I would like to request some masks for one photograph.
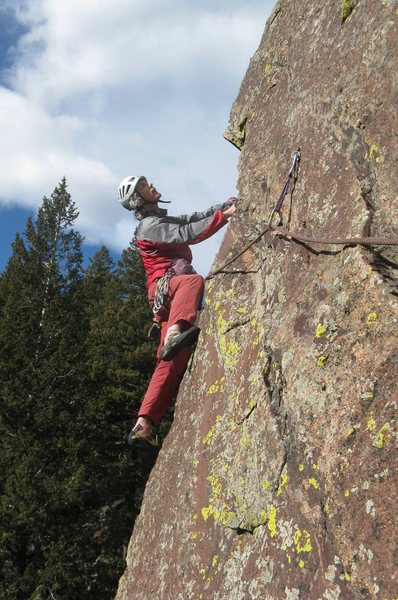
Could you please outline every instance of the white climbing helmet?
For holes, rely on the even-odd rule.
[[[130,202],[135,191],[137,185],[140,180],[144,178],[144,176],[129,176],[124,178],[120,184],[118,190],[118,198],[123,207],[129,210],[135,210],[136,206],[132,205],[136,203]]]

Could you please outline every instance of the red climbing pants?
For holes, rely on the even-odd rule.
[[[204,280],[199,274],[176,276],[170,279],[168,295],[170,302],[170,309],[167,323],[163,324],[160,342],[157,351],[157,360],[155,369],[140,408],[138,416],[147,416],[157,425],[161,420],[174,397],[185,371],[191,352],[191,347],[182,348],[172,360],[168,361],[160,360],[159,355],[162,348],[168,327],[179,321],[187,321],[187,327],[194,325],[197,312],[204,291]],[[153,284],[149,291],[149,299],[153,297],[157,284]]]

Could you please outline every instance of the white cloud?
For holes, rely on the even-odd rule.
[[[130,214],[120,208],[115,201],[117,183],[129,173],[143,173],[152,176],[165,197],[173,200],[171,212],[175,214],[200,210],[235,193],[237,151],[222,139],[231,106],[250,58],[258,45],[265,21],[272,8],[273,1],[204,0],[189,6],[182,0],[83,0],[22,0],[13,8],[16,17],[27,29],[14,50],[12,66],[4,76],[8,89],[0,86],[0,158],[2,165],[0,176],[0,202],[37,207],[43,195],[49,195],[61,178],[66,175],[71,194],[80,211],[78,226],[91,243],[106,243],[118,251],[128,245],[134,225]],[[213,240],[204,247],[207,255],[215,252]]]
[[[234,11],[219,11],[213,7],[207,9],[200,3],[187,10],[177,2],[139,0],[119,0],[112,4],[106,1],[90,0],[83,2],[76,0],[43,0],[27,3],[19,15],[20,20],[31,29],[19,42],[17,68],[10,73],[10,81],[13,87],[38,102],[52,106],[68,96],[93,90],[101,86],[116,86],[121,90],[144,86],[165,78],[178,86],[194,79],[205,68],[207,75],[222,74],[225,81],[244,69],[253,48],[253,38],[258,42],[259,25],[265,17],[263,4],[258,1],[236,6]]]

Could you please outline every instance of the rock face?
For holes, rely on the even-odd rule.
[[[396,418],[398,379],[397,323],[398,263],[396,248],[301,244],[268,233],[239,259],[207,283],[206,307],[200,318],[202,334],[179,392],[174,423],[152,472],[128,552],[126,573],[121,580],[116,600],[368,599],[392,600],[397,598],[397,491]],[[280,0],[269,20],[259,49],[253,57],[232,111],[226,137],[242,150],[239,167],[240,211],[229,227],[216,262],[217,266],[262,231],[286,178],[293,151],[301,146],[301,161],[294,191],[286,198],[282,212],[283,226],[310,236],[339,238],[368,235],[398,239],[398,116],[398,3],[393,0],[322,0]]]

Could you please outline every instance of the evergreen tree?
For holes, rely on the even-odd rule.
[[[46,569],[46,557],[53,542],[50,535],[51,523],[70,503],[76,500],[77,479],[79,474],[70,458],[70,430],[80,402],[79,383],[81,368],[81,343],[84,332],[79,287],[82,276],[81,236],[71,228],[78,212],[67,191],[65,179],[55,190],[50,199],[44,198],[35,223],[28,219],[24,240],[17,235],[13,248],[13,253],[1,281],[1,295],[2,300],[0,344],[1,420],[1,466],[2,484],[1,519],[4,525],[1,552],[5,567],[3,596],[9,598],[29,598],[37,580],[38,571]]]
[[[118,578],[123,570],[123,547],[127,544],[145,482],[157,453],[150,447],[143,452],[127,447],[126,437],[153,368],[154,349],[145,336],[149,315],[142,266],[133,246],[124,252],[121,261],[115,266],[106,248],[99,250],[84,275],[82,268],[82,237],[72,228],[77,212],[63,180],[49,199],[45,198],[34,223],[29,219],[24,236],[16,235],[12,255],[0,280],[0,494],[0,559],[1,565],[0,597],[15,600],[80,599],[113,598]]]
[[[135,518],[139,511],[143,487],[158,452],[152,448],[132,449],[126,444],[127,436],[152,372],[154,363],[154,349],[147,337],[147,326],[150,319],[144,275],[140,259],[133,246],[125,251],[118,265],[114,265],[107,249],[103,247],[93,258],[84,278],[84,289],[86,297],[86,309],[90,323],[86,344],[86,385],[90,398],[84,420],[86,430],[84,454],[89,462],[88,470],[96,475],[93,481],[91,504],[98,507],[97,530],[98,552],[97,563],[102,565],[103,580],[97,589],[106,597],[112,598],[116,588],[117,580],[124,570],[123,550],[127,545]]]
[[[118,580],[124,569],[123,552],[128,542],[148,475],[158,452],[150,446],[139,449],[127,447],[126,438],[153,369],[155,347],[147,339],[148,324],[151,317],[147,302],[145,279],[140,257],[132,244],[116,265],[105,247],[99,250],[84,274],[82,266],[82,237],[72,228],[78,213],[63,179],[49,199],[45,198],[35,221],[28,220],[24,236],[16,235],[12,255],[0,280],[0,560],[1,568],[0,597],[12,600],[84,600],[113,598]]]

